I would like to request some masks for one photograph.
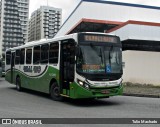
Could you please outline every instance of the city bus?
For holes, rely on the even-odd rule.
[[[65,97],[74,99],[93,98],[106,98],[117,95],[121,95],[123,90],[122,79],[122,45],[119,37],[113,35],[109,35],[102,33],[73,33],[75,34],[66,35],[64,36],[46,40],[42,40],[33,42],[29,42],[21,46],[8,49],[5,54],[6,61],[5,70],[6,72],[5,79],[9,82],[16,85],[17,90],[20,91],[25,88],[46,93],[50,94],[53,99],[57,101],[61,100]]]
[[[0,77],[2,77],[2,59],[0,59]]]

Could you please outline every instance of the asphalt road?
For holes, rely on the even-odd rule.
[[[91,100],[80,100],[76,101],[69,99],[67,99],[63,102],[59,102],[51,100],[49,96],[38,92],[34,92],[29,90],[25,90],[24,92],[18,92],[15,87],[14,85],[10,84],[3,79],[0,79],[0,118],[160,118],[160,99],[158,98],[133,97],[122,96],[112,97],[107,99]],[[92,125],[92,127],[96,127],[97,125]],[[106,125],[98,125],[99,126],[104,126],[106,127]],[[69,125],[65,125],[66,127],[71,126]],[[139,127],[140,125],[133,125]],[[75,125],[78,126],[83,126],[81,125]],[[147,126],[150,127],[150,125]],[[60,125],[55,125],[58,126]],[[86,125],[89,126],[91,125]],[[116,126],[118,125],[113,125]],[[122,125],[125,126],[127,125]]]

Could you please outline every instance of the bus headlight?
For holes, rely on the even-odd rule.
[[[83,87],[87,89],[89,89],[89,85],[86,83],[78,79],[77,80],[78,84]]]
[[[78,79],[77,80],[78,84],[82,86],[83,86],[84,82]]]

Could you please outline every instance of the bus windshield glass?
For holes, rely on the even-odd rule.
[[[107,46],[95,46],[91,44],[92,45],[81,45],[79,48],[79,53],[77,57],[77,71],[82,73],[95,74],[101,74],[118,73],[122,73],[122,51],[121,47]]]

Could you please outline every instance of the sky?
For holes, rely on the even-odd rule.
[[[81,0],[30,0],[30,4],[29,15],[32,15],[30,14],[41,6],[43,5],[44,7],[44,5],[47,6],[47,4],[50,6],[58,8],[62,8],[62,24],[70,14],[78,4]],[[133,3],[145,5],[156,6],[160,6],[160,0],[107,0],[110,1],[124,2],[127,3]]]

